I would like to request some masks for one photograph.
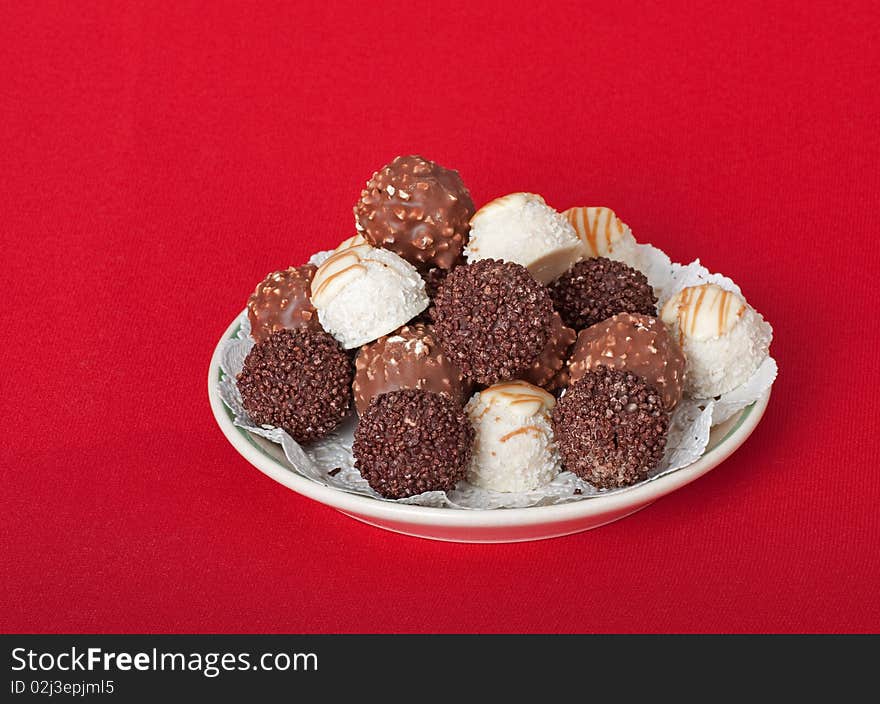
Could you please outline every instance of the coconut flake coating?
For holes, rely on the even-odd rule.
[[[434,162],[415,155],[397,157],[392,162],[373,174],[354,209],[357,228],[373,246],[389,249],[420,269],[433,266],[449,270],[461,255],[470,229],[469,221],[474,212],[474,204],[457,171],[447,169]]]
[[[533,278],[523,266],[513,263],[488,259],[454,269],[441,285],[434,302],[433,316],[435,334],[447,355],[466,377],[478,383],[488,385],[501,381],[517,378],[538,359],[550,339],[553,311],[552,303],[546,289]]]
[[[570,386],[559,400],[553,412],[553,429],[565,468],[600,489],[628,486],[645,479],[661,460],[665,449],[669,418],[663,411],[659,391],[634,374],[602,366],[586,373],[577,383]]]
[[[601,257],[596,257],[580,261],[548,287],[554,305],[567,326],[579,331],[622,312],[657,316],[657,299],[644,274],[621,262]]]
[[[332,336],[322,331],[306,329],[283,329],[273,333],[251,349],[237,378],[237,385],[244,406],[252,420],[257,424],[279,427],[289,433],[297,442],[305,443],[325,437],[339,425],[347,413],[351,403],[352,366],[349,357],[339,346]]]
[[[466,412],[475,430],[473,455],[467,476],[469,483],[494,491],[503,492],[532,491],[550,482],[560,472],[561,464],[551,428],[551,412],[556,402],[555,398],[544,390],[522,381],[499,383],[474,396],[467,405]]]
[[[386,393],[376,397],[361,417],[356,430],[353,447],[356,468],[375,491],[386,498],[399,499],[429,491],[449,491],[464,477],[470,461],[474,432],[463,411],[445,396],[422,390],[406,389]]]

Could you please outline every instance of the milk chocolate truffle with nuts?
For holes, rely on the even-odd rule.
[[[285,329],[274,332],[251,349],[237,378],[237,386],[244,406],[253,422],[260,425],[270,425],[286,430],[297,442],[304,443],[319,439],[329,434],[340,424],[350,408],[352,372],[350,360],[331,335],[323,331],[308,329]]]
[[[307,264],[270,273],[256,288],[249,298],[247,304],[248,317],[251,325],[251,337],[256,341],[263,341],[274,331],[282,329],[305,328],[319,330],[321,328],[316,311],[310,300],[312,279],[316,270],[315,266]]]
[[[523,266],[510,262],[486,259],[453,270],[441,285],[434,302],[434,330],[442,348],[452,362],[458,366],[466,377],[478,383],[488,385],[501,381],[519,378],[540,357],[550,338],[553,316],[552,302],[544,286],[537,282]]]
[[[631,372],[643,378],[660,392],[664,411],[671,411],[681,399],[685,372],[685,357],[660,320],[649,316],[621,313],[594,325],[580,332],[568,363],[571,383],[576,383],[589,371],[600,365]]]
[[[353,447],[356,468],[375,491],[384,497],[398,499],[430,491],[449,491],[465,477],[471,456],[474,431],[462,409],[446,396],[418,389],[403,389],[376,396],[361,417],[356,430]]]
[[[549,286],[553,303],[566,325],[579,331],[619,313],[625,312],[657,316],[656,306],[657,300],[653,290],[644,274],[621,262],[601,257],[594,257],[579,262]]]
[[[358,413],[363,415],[373,398],[384,393],[401,389],[421,389],[446,395],[459,406],[463,406],[470,394],[470,384],[464,380],[461,372],[446,356],[440,348],[430,327],[420,323],[402,327],[390,335],[383,337],[359,349],[353,386],[354,399]]]
[[[419,156],[399,156],[372,176],[354,209],[357,228],[371,244],[391,250],[420,269],[435,267],[450,269],[461,255],[469,233],[469,221],[474,212],[474,204],[457,171],[447,169]]]
[[[554,311],[552,317],[550,332],[548,341],[540,355],[522,375],[523,379],[535,385],[552,392],[567,386],[569,382],[569,376],[566,361],[576,337],[575,331],[564,325],[559,314]]]
[[[604,489],[627,486],[643,480],[657,467],[663,457],[669,420],[663,409],[659,392],[640,377],[630,372],[601,366],[586,373],[580,380],[569,387],[559,400],[553,412],[553,429],[564,467],[597,488]]]

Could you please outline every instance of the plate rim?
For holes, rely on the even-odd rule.
[[[419,525],[442,525],[446,527],[504,527],[548,524],[577,520],[650,503],[692,482],[723,462],[740,447],[751,434],[762,418],[769,402],[772,385],[760,398],[740,412],[740,419],[722,440],[708,453],[692,464],[669,474],[606,496],[599,495],[563,504],[514,508],[472,509],[429,507],[385,501],[348,492],[318,483],[299,474],[257,449],[247,430],[236,426],[217,389],[221,371],[220,364],[221,348],[235,333],[241,323],[241,313],[229,324],[214,347],[208,371],[208,395],[214,418],[227,440],[243,458],[267,476],[297,493],[343,512]]]

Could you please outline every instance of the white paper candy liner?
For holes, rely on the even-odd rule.
[[[665,290],[672,284],[671,272],[672,262],[665,252],[649,244],[636,244],[637,253],[636,257],[639,264],[639,268],[645,275],[658,298],[664,300]]]
[[[320,484],[378,500],[423,506],[468,509],[517,508],[568,503],[626,491],[633,487],[599,491],[570,472],[564,471],[548,484],[532,492],[503,493],[490,491],[462,481],[450,492],[433,491],[399,500],[385,499],[373,491],[355,468],[351,450],[357,417],[353,412],[336,431],[326,438],[303,447],[281,429],[253,424],[243,406],[235,380],[253,343],[249,337],[250,327],[246,314],[242,313],[237,337],[222,344],[220,364],[223,378],[217,383],[220,396],[233,415],[235,425],[280,445],[292,471]],[[777,371],[775,360],[768,357],[750,379],[738,388],[714,400],[682,399],[670,418],[666,450],[660,464],[644,482],[649,482],[690,465],[701,457],[708,444],[711,427],[726,420],[759,398],[773,384]],[[708,271],[697,260],[687,265],[672,263],[666,254],[652,245],[639,245],[644,271],[658,296],[659,306],[684,287],[711,282],[741,294],[739,288],[728,278]],[[309,262],[318,265],[332,252],[318,252]]]
[[[739,387],[719,397],[714,403],[714,410],[712,418],[712,426],[717,425],[727,420],[762,396],[772,385],[778,373],[778,367],[773,357],[767,357],[752,376]]]
[[[320,267],[330,256],[334,254],[335,250],[324,250],[316,253],[311,256],[307,263],[315,266]]]

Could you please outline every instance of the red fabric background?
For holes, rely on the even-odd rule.
[[[498,3],[464,11],[443,3],[56,3],[6,3],[0,13],[0,196],[4,340],[0,349],[3,413],[0,630],[16,632],[685,631],[880,631],[877,308],[880,117],[876,4],[754,3],[681,3],[681,7],[646,7],[644,3]],[[353,234],[352,204],[370,173],[397,154],[415,152],[459,170],[478,204],[515,189],[541,192],[553,205],[600,204],[615,207],[642,241],[654,242],[680,262],[699,256],[710,268],[731,275],[777,331],[773,351],[782,369],[767,415],[745,446],[717,470],[629,519],[573,537],[525,544],[488,546],[444,544],[407,538],[365,526],[279,486],[246,463],[215,427],[206,398],[206,370],[215,342],[260,277]]]

